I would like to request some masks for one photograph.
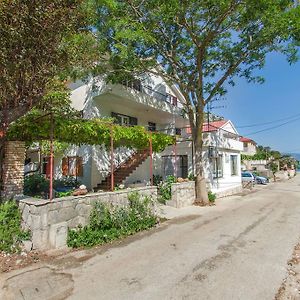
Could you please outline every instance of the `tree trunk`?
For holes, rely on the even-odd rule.
[[[201,140],[197,139],[194,143],[195,157],[195,185],[196,197],[195,204],[204,206],[209,205],[208,193],[207,190],[205,177],[203,165],[203,161],[202,157],[203,147],[202,148],[203,142],[202,137],[201,135]]]
[[[207,192],[206,183],[203,165],[203,160],[202,156],[203,150],[203,134],[202,136],[203,131],[204,115],[203,110],[199,109],[196,114],[196,119],[195,126],[190,119],[190,124],[192,128],[192,133],[194,146],[195,156],[195,187],[196,197],[195,204],[204,206],[209,205],[208,193]]]

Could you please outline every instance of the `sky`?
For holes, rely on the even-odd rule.
[[[212,106],[226,106],[223,108],[214,108],[212,112],[231,120],[237,128],[240,135],[246,136],[254,140],[260,145],[269,146],[273,149],[283,152],[289,152],[300,153],[300,61],[290,66],[285,57],[279,54],[273,53],[268,55],[264,69],[258,72],[266,79],[264,84],[247,83],[245,79],[237,79],[235,87],[230,87],[224,100],[217,102]],[[280,127],[255,134],[251,133],[285,123],[291,122]],[[241,126],[271,122],[273,123],[266,125],[242,128]],[[282,120],[277,122],[272,121]],[[296,120],[293,122],[289,121]]]

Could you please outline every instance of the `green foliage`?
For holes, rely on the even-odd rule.
[[[20,247],[19,247],[21,240],[25,240],[30,238],[30,232],[21,229],[21,214],[19,210],[18,205],[13,201],[8,201],[0,204],[0,251],[11,252],[15,252],[19,251]]]
[[[158,186],[163,180],[163,177],[160,175],[153,175],[153,184],[154,186]]]
[[[72,196],[73,192],[73,190],[69,190],[71,191],[60,192],[56,192],[55,195],[56,198],[61,198],[63,197]]]
[[[216,194],[211,192],[210,190],[208,193],[208,198],[211,203],[214,203],[216,199]]]
[[[76,230],[73,229],[69,230],[67,242],[68,246],[75,248],[83,246],[88,247],[109,242],[135,233],[153,227],[157,222],[157,218],[153,212],[153,206],[152,199],[146,195],[144,197],[137,193],[133,193],[128,196],[129,203],[128,207],[112,207],[107,204],[99,202],[95,204],[90,216],[89,224],[84,227],[79,226]]]
[[[189,173],[188,178],[188,180],[193,181],[195,181],[195,175],[193,173]]]
[[[164,204],[166,203],[166,201],[170,200],[172,195],[171,194],[171,188],[172,184],[177,182],[177,180],[175,176],[170,175],[166,177],[165,181],[160,182],[160,183],[158,186],[159,201]]]
[[[92,69],[96,60],[94,48],[99,57],[98,45],[95,37],[87,27],[90,20],[89,13],[84,0],[58,0],[30,1],[13,0],[9,1],[0,1],[0,47],[1,51],[0,60],[0,96],[0,121],[4,120],[3,115],[6,110],[6,122],[10,124],[35,106],[40,104],[43,97],[47,92],[48,86],[55,76],[60,76],[65,78],[76,69],[76,73]],[[90,41],[88,46],[95,45],[87,49],[86,40]]]
[[[242,154],[241,156],[241,160],[243,161],[246,160],[262,160],[275,159],[279,159],[283,156],[282,155],[279,151],[273,150],[269,147],[258,146],[257,149],[257,153],[253,155],[246,155]]]
[[[243,77],[249,82],[264,83],[263,78],[254,72],[264,67],[267,54],[271,52],[283,53],[291,64],[297,60],[298,45],[300,33],[300,6],[288,0],[247,0],[243,1],[221,0],[209,0],[205,1],[191,0],[187,1],[177,0],[149,0],[145,1],[135,0],[103,0],[96,2],[98,7],[95,22],[95,27],[100,41],[105,41],[112,71],[106,79],[114,81],[119,78],[123,78],[128,74],[140,75],[146,72],[161,76],[168,84],[177,86],[184,97],[184,109],[188,115],[198,161],[195,162],[197,176],[202,173],[203,166],[200,158],[203,150],[202,135],[202,125],[205,107],[212,101],[222,98],[226,94],[228,85],[234,86],[236,78]],[[196,179],[196,186],[201,183]]]
[[[33,174],[25,177],[24,182],[24,195],[29,196],[38,196],[44,198],[49,191],[49,180],[45,178],[45,176],[38,174]]]
[[[78,145],[86,144],[93,145],[99,145],[103,144],[110,148],[110,136],[113,135],[115,148],[123,146],[138,149],[145,149],[149,147],[150,134],[141,126],[127,127],[111,124],[111,120],[93,119],[88,120],[80,118],[69,118],[65,115],[55,114],[54,118],[55,122],[54,132],[55,140],[59,142]],[[34,142],[40,139],[45,140],[50,140],[50,117],[41,117],[44,115],[38,110],[33,110],[11,126],[8,133],[8,138],[12,140],[21,140],[30,142]],[[168,135],[161,133],[151,133],[153,151],[160,152],[170,145],[174,143],[174,138]]]
[[[49,192],[49,180],[43,174],[34,173],[34,174],[26,176],[24,180],[24,195],[29,196],[40,198],[46,198]],[[66,188],[73,188],[69,191],[56,192],[55,195],[57,197],[63,197],[72,195],[73,189],[79,187],[80,183],[76,178],[72,177],[62,177],[64,178],[54,180],[53,185],[53,189]]]
[[[79,187],[81,183],[75,178],[77,177],[68,176],[67,177],[63,177],[59,179],[55,179],[53,185],[54,189],[58,188],[67,187],[77,188]]]

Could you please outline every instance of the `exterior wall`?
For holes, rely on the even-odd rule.
[[[94,203],[99,202],[109,203],[115,206],[126,205],[128,204],[128,194],[132,192],[136,191],[143,195],[151,196],[156,202],[157,198],[157,187],[143,187],[135,189],[125,190],[115,192],[97,193],[88,194],[84,196],[57,198],[51,201],[45,200],[39,200],[31,198],[20,200],[19,205],[22,215],[23,227],[31,230],[32,238],[33,248],[43,250],[57,248],[66,247],[67,232],[69,228],[75,228],[80,224],[84,226],[88,223],[89,216]]]
[[[5,156],[3,166],[3,189],[1,192],[1,196],[8,199],[23,194],[24,174],[25,149],[25,143],[18,141],[8,141],[5,146]]]
[[[242,154],[247,155],[252,155],[256,154],[257,150],[256,152],[256,145],[249,142],[248,141],[246,148],[244,145],[243,149]]]
[[[195,182],[193,181],[188,181],[190,182],[185,182],[172,184],[171,189],[172,199],[169,201],[167,201],[167,205],[179,208],[190,206],[194,204],[196,198],[195,191]]]
[[[244,160],[243,163],[243,168],[247,170],[252,170],[263,171],[267,170],[266,165],[267,167],[268,161],[266,160]]]

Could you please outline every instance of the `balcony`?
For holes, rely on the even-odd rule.
[[[161,101],[164,101],[176,107],[178,107],[178,98],[168,93],[163,93],[158,91],[147,85],[143,85],[140,80],[137,80],[133,81],[125,81],[121,82],[121,84],[128,88],[130,88],[142,93],[146,94],[157,99]]]

